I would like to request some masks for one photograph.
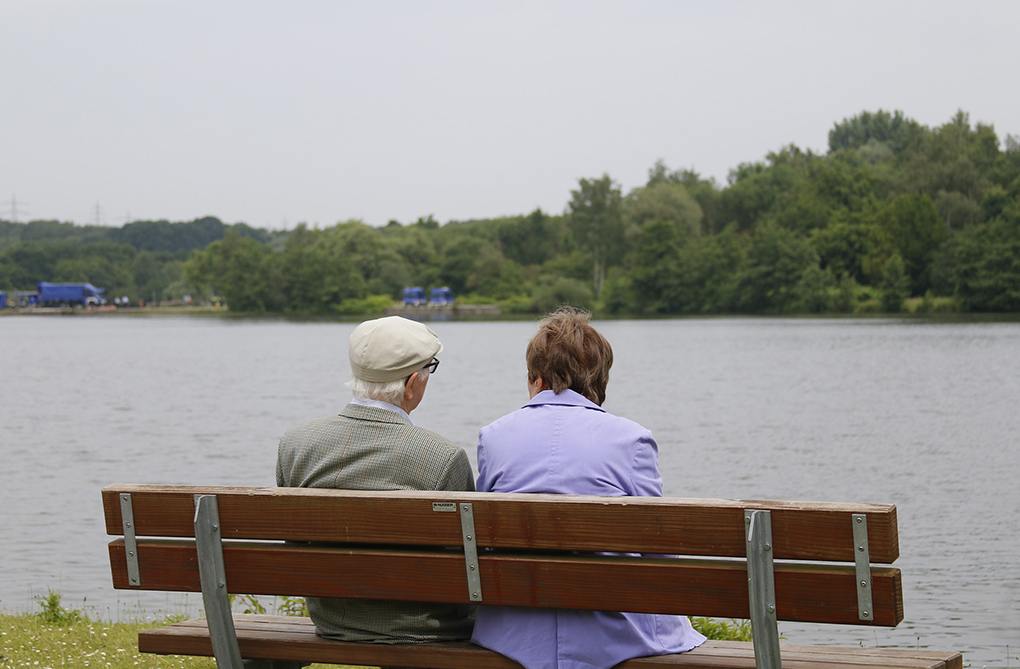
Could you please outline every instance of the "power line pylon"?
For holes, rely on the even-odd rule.
[[[8,209],[8,220],[15,223],[19,222],[19,215],[27,215],[27,212],[20,207],[15,195],[12,195],[10,205]],[[21,204],[27,204],[26,202]]]

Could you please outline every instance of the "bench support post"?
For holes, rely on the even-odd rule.
[[[781,669],[781,660],[777,619],[772,546],[771,517],[769,510],[745,510],[746,540],[749,598],[755,660],[757,669]]]
[[[223,557],[217,499],[215,495],[195,495],[196,512],[194,522],[195,536],[205,612],[216,663],[219,669],[245,669],[240,654],[228,595]]]

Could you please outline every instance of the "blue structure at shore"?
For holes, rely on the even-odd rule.
[[[38,287],[38,303],[43,306],[99,306],[105,302],[103,289],[97,288],[90,283],[59,283],[39,282]]]
[[[429,304],[430,307],[435,307],[454,306],[454,297],[449,287],[440,287],[438,288],[434,288],[430,291]]]
[[[422,287],[405,287],[403,291],[403,302],[404,306],[421,306],[427,303],[425,292]]]

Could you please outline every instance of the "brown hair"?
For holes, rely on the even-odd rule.
[[[539,330],[529,342],[526,354],[529,383],[541,377],[546,387],[558,393],[566,389],[570,389],[584,396],[599,406],[603,404],[611,366],[613,362],[613,352],[609,343],[590,323],[591,313],[570,307],[561,307],[541,321]]]

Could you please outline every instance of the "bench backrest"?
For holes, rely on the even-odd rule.
[[[112,485],[103,490],[107,533],[124,536],[109,544],[115,588],[199,592],[202,588],[195,537],[196,496],[215,496],[219,516],[213,522],[220,537],[227,590],[238,594],[343,597],[682,614],[737,618],[753,617],[747,579],[763,566],[773,573],[774,592],[762,591],[779,620],[895,626],[903,617],[900,570],[887,566],[898,557],[896,509],[890,505],[663,498],[612,498],[580,496],[396,491],[370,492],[316,489],[143,485]],[[601,552],[642,553],[644,557],[596,554]],[[769,522],[748,540],[763,519]]]

